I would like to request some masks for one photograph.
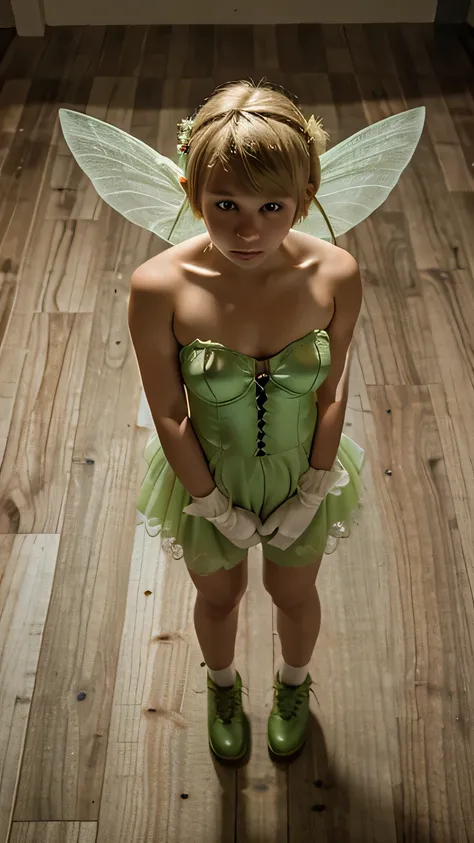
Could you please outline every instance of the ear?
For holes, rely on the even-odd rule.
[[[188,187],[188,183],[187,179],[182,175],[179,179],[181,185],[189,200]],[[192,207],[192,212],[195,218],[200,220],[203,218],[202,213],[198,210]]]

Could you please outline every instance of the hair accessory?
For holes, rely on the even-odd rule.
[[[330,136],[323,128],[323,122],[321,117],[317,121],[313,114],[306,123],[306,133],[308,137],[308,143],[313,142],[315,143],[318,154],[321,155],[326,151],[326,143]]]
[[[181,122],[177,124],[178,132],[178,143],[177,148],[178,152],[183,154],[187,154],[189,150],[190,138],[192,130],[193,124],[193,118],[184,118]]]

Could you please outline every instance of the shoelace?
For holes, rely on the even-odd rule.
[[[212,689],[215,695],[216,703],[216,716],[225,724],[229,724],[235,715],[237,710],[241,708],[240,693],[240,689],[235,687],[228,689],[217,686]]]
[[[276,682],[274,686],[277,696],[277,704],[281,718],[287,720],[293,717],[297,717],[299,712],[299,707],[309,694],[310,688],[308,685],[303,685],[296,688]]]

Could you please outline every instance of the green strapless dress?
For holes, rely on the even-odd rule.
[[[295,493],[299,477],[307,469],[317,418],[317,391],[328,375],[331,363],[329,334],[324,330],[314,330],[265,361],[260,361],[215,342],[196,340],[180,350],[180,366],[188,397],[191,422],[217,485],[224,494],[231,495],[234,503],[257,514],[263,522],[283,502]],[[245,558],[247,551],[236,547],[205,519],[184,514],[182,510],[190,501],[190,497],[168,463],[155,430],[147,444],[144,455],[149,466],[140,488],[137,504],[138,522],[144,522],[149,535],[161,535],[164,550],[176,558],[183,558],[188,568],[198,574],[209,574],[222,568],[231,569]],[[343,433],[337,455],[349,474],[351,482],[337,496],[328,494],[307,530],[285,551],[267,545],[272,536],[262,538],[264,555],[274,563],[287,566],[302,566],[335,549],[339,538],[347,536],[351,519],[360,502],[360,475],[365,451]]]

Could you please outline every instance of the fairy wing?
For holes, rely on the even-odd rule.
[[[342,235],[364,220],[383,203],[396,184],[413,155],[423,130],[426,109],[422,106],[388,117],[356,133],[321,156],[321,184],[317,196],[332,225],[336,237]],[[312,205],[306,219],[295,227],[322,239],[331,239],[325,220],[316,206]]]
[[[85,114],[61,108],[59,114],[64,137],[76,161],[92,182],[99,195],[129,220],[155,233],[170,244],[179,243],[206,230],[203,222],[195,218],[184,196],[179,180],[184,174],[175,163],[121,129]],[[318,197],[333,227],[336,237],[343,234],[365,219],[384,202],[412,157],[421,135],[425,118],[425,107],[420,107],[392,116],[361,130],[321,156],[321,182]],[[326,224],[318,209],[312,205],[307,218],[296,227],[324,240],[330,237]]]
[[[93,117],[67,109],[59,109],[59,117],[64,137],[77,163],[90,179],[98,194],[110,205],[130,221],[149,230],[171,244],[176,244],[205,231],[204,224],[195,218],[187,202],[179,180],[184,175],[177,164],[119,128]]]

